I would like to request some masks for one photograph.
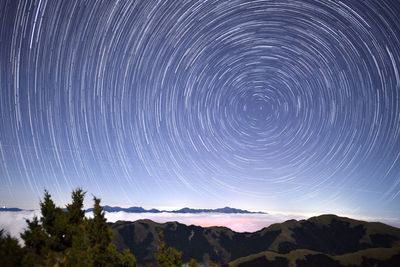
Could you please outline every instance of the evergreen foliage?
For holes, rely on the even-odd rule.
[[[166,245],[164,241],[164,234],[162,230],[159,230],[158,235],[159,235],[158,246],[158,253],[155,255],[160,267],[181,267],[182,265],[182,252],[180,252],[174,248],[172,247],[166,247]]]
[[[8,267],[9,266],[17,266],[21,265],[25,250],[19,246],[18,242],[19,241],[14,238],[12,238],[9,234],[5,234],[4,230],[0,229],[0,266]]]
[[[67,205],[66,211],[56,206],[47,190],[45,190],[43,201],[40,202],[42,216],[39,220],[36,216],[31,220],[26,220],[27,224],[27,229],[20,235],[25,243],[25,247],[21,248],[16,240],[8,235],[4,236],[4,231],[0,229],[0,266],[101,266],[116,266],[137,267],[136,257],[126,249],[122,254],[118,252],[112,242],[113,238],[112,231],[107,224],[103,209],[100,205],[100,199],[94,197],[94,201],[93,218],[87,219],[84,215],[83,204],[85,192],[79,188],[72,192],[72,203]]]
[[[192,258],[192,260],[191,258],[188,264],[189,267],[199,267],[199,265],[197,263],[196,259]]]

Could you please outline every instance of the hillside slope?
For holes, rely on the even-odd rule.
[[[120,251],[128,247],[142,264],[154,262],[154,254],[157,250],[158,230],[163,229],[166,244],[183,252],[183,261],[187,262],[191,258],[196,258],[200,263],[209,259],[222,265],[239,258],[268,251],[280,254],[286,254],[298,250],[307,250],[321,254],[326,254],[330,257],[352,253],[373,248],[395,248],[400,247],[400,229],[383,224],[360,221],[333,215],[322,215],[301,221],[291,220],[279,224],[275,224],[254,233],[238,233],[224,227],[209,227],[205,228],[193,225],[189,226],[175,222],[170,222],[161,224],[148,220],[141,220],[133,222],[119,221],[110,225],[114,232],[114,243]]]
[[[281,267],[285,267],[289,266],[294,267],[318,267],[322,266],[327,267],[340,267],[363,266],[374,266],[387,267],[391,266],[396,267],[400,265],[400,247],[393,248],[373,248],[341,255],[333,256],[314,251],[301,249],[294,250],[286,254],[281,254],[269,251],[263,252],[234,260],[228,264],[224,265],[224,267],[266,267],[270,266]]]

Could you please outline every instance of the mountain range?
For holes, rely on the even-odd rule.
[[[213,209],[194,209],[186,207],[178,210],[174,210],[170,211],[166,210],[150,209],[145,209],[141,207],[134,207],[124,208],[116,206],[109,206],[107,205],[102,207],[105,212],[116,212],[139,213],[187,213],[191,214],[208,213],[212,213],[235,214],[268,214],[264,212],[255,212],[233,208],[228,207]],[[5,211],[11,211],[15,212],[24,211],[33,211],[31,210],[25,210],[18,208],[12,208],[0,207],[0,212]],[[92,212],[94,208],[90,208],[85,210],[85,212]],[[66,210],[66,208],[63,209]]]
[[[17,212],[24,211],[23,209],[17,208],[12,208],[0,207],[0,212],[9,211],[13,212]]]
[[[107,212],[116,212],[139,213],[189,213],[193,214],[204,213],[213,213],[236,214],[268,214],[264,212],[255,212],[233,208],[228,207],[213,209],[194,209],[186,207],[178,210],[166,211],[168,210],[148,209],[148,210],[141,207],[132,207],[126,208],[107,206],[103,206],[103,210]],[[93,211],[93,208],[90,208],[85,211],[89,212]]]
[[[183,262],[187,262],[193,257],[199,262],[207,263],[211,260],[221,266],[238,266],[242,267],[263,266],[322,266],[326,267],[335,266],[400,266],[400,229],[377,222],[366,222],[333,215],[323,215],[305,220],[290,220],[283,223],[275,224],[252,233],[239,233],[225,227],[202,227],[192,225],[188,226],[177,222],[157,223],[150,220],[139,220],[134,222],[120,221],[109,223],[114,233],[114,242],[118,250],[129,249],[134,253],[139,263],[144,266],[155,263],[154,255],[157,250],[158,231],[163,230],[165,243],[181,251]]]

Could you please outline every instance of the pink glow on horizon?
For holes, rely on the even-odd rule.
[[[246,218],[219,217],[202,217],[198,218],[194,218],[189,224],[205,227],[218,226],[226,227],[231,229],[237,232],[254,232],[260,230],[265,227],[267,227],[274,222],[270,222],[261,220],[257,220]]]
[[[119,212],[107,213],[106,211],[106,217],[109,222],[115,222],[119,220],[134,221],[141,219],[149,219],[155,222],[160,223],[175,221],[187,225],[193,225],[205,227],[218,226],[226,227],[238,232],[252,232],[260,230],[263,228],[275,223],[281,223],[287,220],[294,219],[300,220],[307,218],[300,215],[264,214],[230,214],[210,213],[188,214],[181,214],[177,213],[173,214],[169,213],[131,213]]]

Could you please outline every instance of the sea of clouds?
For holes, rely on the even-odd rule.
[[[305,219],[305,216],[282,215],[274,214],[235,214],[213,213],[198,213],[194,214],[188,213],[137,213],[115,212],[105,214],[108,222],[115,222],[119,220],[130,221],[135,221],[141,219],[149,219],[156,222],[161,223],[176,221],[183,224],[190,225],[195,225],[204,227],[215,226],[224,226],[238,232],[253,232],[261,229],[275,223],[280,223],[290,219]],[[91,217],[93,213],[86,213],[86,216]]]
[[[211,226],[224,226],[238,232],[253,232],[261,229],[275,223],[280,223],[290,219],[305,219],[305,216],[293,215],[269,214],[234,214],[212,213],[186,214],[188,213],[138,213],[116,212],[106,212],[105,216],[108,222],[115,222],[119,220],[130,221],[135,221],[141,219],[149,219],[158,223],[163,223],[173,221],[188,225],[194,225],[206,227]],[[19,238],[19,234],[23,232],[26,227],[26,219],[30,220],[35,216],[41,217],[40,210],[34,210],[35,211],[5,212],[0,212],[0,229],[4,229],[13,236]],[[90,217],[93,216],[92,212],[88,212],[85,216]]]
[[[141,219],[149,219],[159,223],[163,223],[173,221],[188,225],[194,225],[206,227],[211,226],[224,226],[238,232],[254,232],[275,223],[281,223],[287,220],[294,219],[298,220],[307,219],[305,216],[297,215],[271,214],[233,214],[211,213],[188,214],[186,213],[144,213],[106,212],[105,216],[108,222],[115,222],[119,220],[130,221],[135,221]],[[26,227],[26,219],[30,220],[35,216],[40,217],[40,210],[35,210],[33,211],[7,212],[0,212],[0,229],[4,229],[13,236],[19,238],[19,234],[23,232]],[[379,221],[396,227],[400,227],[400,219],[382,219],[364,218],[361,220],[374,221]],[[90,211],[85,216],[90,217],[94,216]]]

